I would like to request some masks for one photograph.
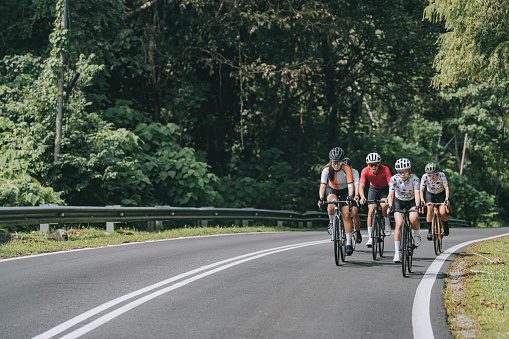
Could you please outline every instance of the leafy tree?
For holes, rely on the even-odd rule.
[[[426,18],[433,22],[444,21],[447,32],[441,35],[438,41],[440,48],[434,63],[439,73],[433,78],[433,84],[438,87],[446,87],[450,85],[458,85],[465,81],[469,82],[476,81],[485,82],[495,87],[502,86],[506,87],[509,71],[509,44],[507,37],[509,30],[509,4],[505,1],[486,1],[464,0],[455,1],[431,0],[424,13]]]

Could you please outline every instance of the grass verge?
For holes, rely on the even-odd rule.
[[[447,310],[449,327],[454,338],[509,338],[509,237],[503,237],[473,245],[457,256],[449,271],[444,294],[444,304]]]
[[[68,237],[68,241],[56,241],[47,239],[46,234],[42,234],[36,231],[28,232],[17,232],[11,235],[11,241],[0,242],[0,259],[51,252],[92,247],[98,247],[125,243],[186,237],[206,235],[258,232],[289,231],[308,231],[312,229],[281,227],[253,226],[247,227],[232,226],[230,227],[188,227],[158,231],[150,232],[131,229],[120,228],[112,232],[107,232],[103,229],[91,228],[61,228],[67,231]]]

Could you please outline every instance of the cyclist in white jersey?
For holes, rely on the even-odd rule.
[[[446,204],[449,205],[449,187],[446,176],[443,172],[439,172],[436,163],[432,162],[426,165],[424,174],[421,179],[420,192],[421,205],[425,203],[445,203],[446,205],[440,205],[440,213],[444,227],[444,236],[449,235],[448,218]],[[427,239],[431,241],[432,240],[431,229],[433,210],[432,208],[428,207],[426,216],[428,232]],[[424,191],[426,188],[426,195],[424,195]]]
[[[347,157],[343,158],[343,163],[351,168],[352,173],[354,182],[355,189],[355,193],[354,200],[351,207],[351,213],[355,229],[356,235],[356,243],[362,243],[362,237],[360,231],[360,217],[358,213],[359,209],[359,202],[360,198],[359,191],[359,181],[360,177],[358,171],[352,167],[351,160]]]
[[[397,174],[391,177],[389,184],[389,194],[388,196],[389,210],[394,211],[394,217],[396,225],[394,234],[395,252],[393,262],[400,262],[400,241],[401,227],[403,223],[404,214],[396,211],[406,208],[410,211],[409,216],[416,247],[420,246],[421,242],[421,238],[419,234],[420,226],[418,218],[418,206],[420,206],[420,183],[419,179],[415,174],[411,173],[411,164],[409,159],[405,158],[396,160],[395,167]]]

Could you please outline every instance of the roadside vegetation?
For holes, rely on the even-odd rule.
[[[448,323],[454,338],[509,338],[509,237],[503,237],[473,245],[457,256],[449,271],[444,294],[444,302],[448,316]]]
[[[31,231],[17,232],[10,235],[9,241],[0,239],[0,259],[51,252],[93,247],[97,247],[127,243],[197,236],[223,234],[258,232],[290,231],[295,230],[303,231],[306,230],[316,230],[309,228],[300,228],[259,226],[239,227],[241,226],[218,227],[186,227],[149,232],[145,230],[139,230],[135,228],[119,228],[112,232],[108,232],[103,228],[91,228],[87,227],[67,228],[61,228],[67,232],[68,241],[56,241],[47,238],[47,234],[42,234],[37,231]]]

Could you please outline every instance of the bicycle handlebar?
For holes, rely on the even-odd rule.
[[[324,201],[323,204],[334,204],[347,203],[348,205],[349,201],[347,200],[343,200],[345,201],[339,200],[335,200],[333,201]]]

